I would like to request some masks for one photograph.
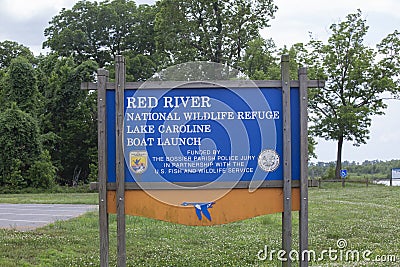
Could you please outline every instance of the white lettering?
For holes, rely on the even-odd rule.
[[[180,106],[184,107],[199,108],[207,108],[211,107],[210,101],[210,97],[206,96],[176,96],[172,97],[166,96],[167,97],[163,97],[164,101],[164,108],[177,108]]]
[[[158,99],[155,97],[142,97],[138,96],[140,97],[127,97],[127,108],[153,108],[157,106],[158,104]]]

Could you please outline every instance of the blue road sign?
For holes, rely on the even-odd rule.
[[[344,169],[340,171],[340,174],[342,178],[348,177],[347,176],[347,171],[348,170]]]

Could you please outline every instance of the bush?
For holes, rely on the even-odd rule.
[[[38,160],[35,161],[29,169],[28,172],[30,182],[30,186],[37,188],[45,188],[47,189],[53,187],[55,179],[56,173],[56,169],[52,164],[49,152],[46,149],[40,156]]]
[[[27,179],[28,175],[28,171],[32,164],[37,160],[41,153],[41,149],[40,134],[37,120],[29,114],[20,110],[14,102],[10,107],[2,113],[0,113],[0,168],[0,185],[8,185],[18,187],[24,187],[29,186]]]
[[[10,108],[0,114],[0,147],[2,148],[0,151],[0,186],[5,186],[11,189],[17,190],[28,187],[41,188],[51,188],[54,184],[56,169],[52,164],[49,152],[42,149],[42,143],[37,120],[29,114],[19,109],[16,104],[12,104]]]
[[[327,180],[331,179],[335,179],[335,167],[331,166],[326,170],[326,171],[324,175],[323,174],[322,179],[327,179]]]
[[[12,187],[18,189],[25,187],[26,187],[26,182],[23,177],[21,173],[21,168],[22,164],[21,160],[17,159],[12,159],[9,173],[5,178],[6,183],[10,185]]]

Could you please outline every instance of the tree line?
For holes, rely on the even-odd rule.
[[[327,43],[310,38],[309,43],[277,48],[273,40],[261,37],[259,30],[268,26],[278,8],[272,0],[220,0],[204,1],[182,0],[162,0],[153,5],[137,5],[133,0],[114,0],[98,2],[79,1],[70,9],[62,9],[50,22],[44,33],[46,40],[42,46],[51,50],[45,55],[35,56],[25,45],[10,41],[0,42],[0,173],[0,186],[19,188],[28,187],[50,187],[55,184],[72,185],[97,180],[97,115],[96,92],[80,90],[80,82],[85,81],[94,81],[97,68],[102,67],[109,70],[111,80],[114,75],[113,59],[115,55],[125,55],[128,81],[145,81],[158,71],[180,63],[203,60],[229,65],[239,70],[252,79],[280,79],[279,55],[290,54],[292,79],[296,79],[298,66],[308,66],[310,79],[327,80],[326,88],[311,88],[309,92],[310,131],[309,142],[309,153],[315,156],[313,149],[315,136],[338,141],[337,171],[341,168],[341,148],[344,141],[353,141],[356,146],[367,142],[372,115],[383,114],[385,106],[382,97],[383,91],[395,96],[399,93],[400,51],[399,33],[396,31],[385,38],[374,49],[364,45],[363,40],[368,28],[360,10],[353,14],[349,14],[344,21],[331,25],[331,35]]]
[[[380,161],[382,160],[366,160],[360,163],[353,161],[344,161],[342,164],[342,168],[347,170],[349,177],[359,177],[378,178],[382,178],[389,179],[391,176],[392,169],[400,168],[400,160]],[[318,178],[327,179],[335,179],[335,162],[319,162],[315,163],[309,163],[309,177],[316,179]]]

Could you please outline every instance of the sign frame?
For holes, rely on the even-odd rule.
[[[130,188],[125,184],[123,142],[124,90],[140,88],[141,82],[125,82],[125,61],[123,56],[115,56],[115,67],[116,77],[115,82],[108,82],[108,71],[99,68],[97,83],[86,82],[81,84],[82,89],[98,91],[98,182],[93,187],[99,190],[99,219],[100,241],[100,266],[109,266],[109,232],[110,192],[115,190],[115,199],[117,218],[117,266],[126,266],[125,216],[126,206],[125,207],[126,190]],[[292,248],[292,223],[293,193],[294,187],[299,187],[299,196],[297,205],[299,206],[299,245],[300,251],[308,250],[308,162],[307,105],[308,101],[307,90],[311,87],[324,87],[324,81],[307,79],[307,68],[300,68],[298,72],[299,80],[295,81],[290,80],[289,65],[289,55],[283,55],[281,59],[281,68],[282,80],[266,81],[253,81],[257,86],[278,87],[282,88],[283,118],[283,159],[282,163],[284,167],[283,174],[283,182],[271,186],[283,189],[282,236],[282,247],[288,254]],[[290,129],[290,91],[292,87],[299,87],[300,121],[300,181],[292,181],[291,164],[292,164],[291,151],[292,139]],[[116,181],[115,185],[107,183],[108,166],[107,161],[107,101],[106,90],[115,90],[116,118]],[[245,85],[247,81],[226,81],[227,84]],[[299,261],[300,266],[308,266],[308,261]],[[282,262],[282,266],[291,266],[291,261]],[[165,82],[162,87],[170,87],[169,82]],[[241,185],[244,189],[247,185]]]

